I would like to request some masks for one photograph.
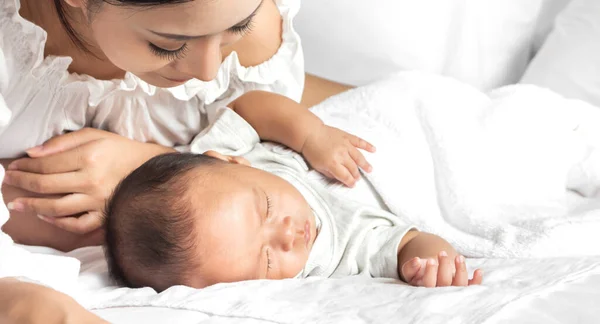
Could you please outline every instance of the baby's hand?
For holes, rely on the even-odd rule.
[[[416,257],[404,263],[401,269],[402,274],[407,283],[414,286],[433,287],[456,286],[463,286],[478,285],[482,283],[483,272],[479,269],[475,270],[474,274],[472,279],[468,279],[468,275],[464,258],[463,256],[457,256],[453,262],[446,252],[442,251],[435,260],[435,258],[423,259]]]
[[[335,178],[347,186],[353,187],[358,179],[360,178],[359,167],[369,173],[372,168],[363,155],[358,149],[362,149],[371,152],[375,152],[374,146],[359,137],[349,134],[339,129],[325,125],[321,125],[319,129],[315,130],[306,140],[302,148],[301,152],[313,168],[330,178]]]

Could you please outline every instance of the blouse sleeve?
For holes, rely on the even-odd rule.
[[[1,92],[0,93],[0,128],[6,126],[9,122],[11,118],[11,112],[8,108]]]
[[[10,79],[8,66],[4,51],[4,42],[3,37],[0,37],[0,129],[8,124],[10,120],[12,115],[11,111],[8,107],[4,98],[5,94],[7,90],[9,79]]]

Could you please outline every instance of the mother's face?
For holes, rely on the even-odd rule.
[[[270,0],[195,0],[176,4],[147,7],[133,6],[119,6],[103,3],[90,19],[90,27],[96,44],[113,64],[119,68],[133,73],[148,83],[161,87],[171,87],[179,85],[193,78],[209,81],[215,78],[222,60],[221,48],[239,40],[251,25],[253,16],[260,10],[261,2]]]

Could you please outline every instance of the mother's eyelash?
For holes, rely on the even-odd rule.
[[[187,43],[180,47],[179,49],[175,50],[167,50],[157,46],[151,43],[149,43],[150,50],[151,50],[153,54],[161,58],[166,59],[170,61],[181,59],[184,57],[187,52],[188,46],[187,48]]]
[[[229,32],[242,36],[243,36],[251,31],[254,26],[254,19],[253,21],[254,16],[252,16],[247,22],[242,25],[238,25],[234,26],[229,29]]]

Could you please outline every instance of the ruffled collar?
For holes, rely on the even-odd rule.
[[[115,91],[142,91],[149,96],[153,96],[162,91],[168,92],[176,98],[186,102],[197,95],[206,104],[211,104],[227,91],[233,78],[236,78],[244,82],[252,82],[260,84],[270,84],[279,79],[281,73],[289,68],[291,58],[298,53],[299,37],[293,29],[291,18],[287,19],[284,17],[282,27],[282,43],[276,54],[266,61],[258,65],[250,67],[245,67],[240,64],[237,53],[233,52],[225,58],[220,67],[215,80],[205,82],[195,79],[189,81],[183,85],[171,88],[160,88],[147,83],[128,71],[123,79],[101,80],[85,74],[69,73],[68,68],[72,61],[72,57],[44,57],[44,50],[47,39],[47,34],[45,30],[20,16],[20,0],[6,1],[8,12],[12,14],[13,21],[17,22],[26,36],[31,38],[30,42],[37,44],[35,59],[31,71],[34,76],[42,76],[44,71],[52,70],[61,75],[59,87],[87,87],[90,91],[89,105],[96,105]],[[285,1],[279,0],[278,5]]]

